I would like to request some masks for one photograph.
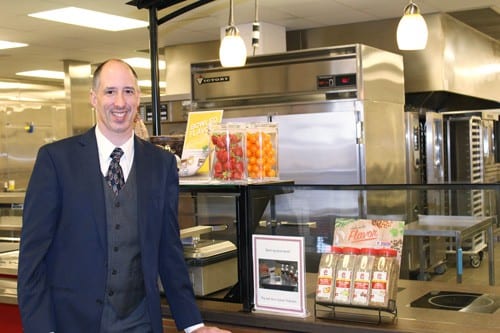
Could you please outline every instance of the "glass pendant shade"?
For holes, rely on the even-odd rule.
[[[225,36],[221,42],[219,50],[219,56],[222,67],[235,67],[244,66],[246,62],[247,54],[245,43],[239,34],[238,29],[234,26],[228,26],[225,30]]]
[[[428,37],[428,29],[425,20],[420,13],[418,7],[412,2],[405,8],[405,12],[398,25],[397,30],[397,42],[399,50],[420,50],[425,49]]]

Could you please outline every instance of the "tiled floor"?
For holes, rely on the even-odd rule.
[[[464,284],[489,284],[488,249],[484,248],[484,256],[478,268],[473,268],[470,264],[470,260],[469,256],[464,255],[462,282]],[[431,274],[431,281],[440,281],[454,283],[456,282],[456,257],[453,253],[447,256],[446,270],[444,274]],[[494,264],[496,285],[500,285],[500,231],[497,230],[495,239]]]

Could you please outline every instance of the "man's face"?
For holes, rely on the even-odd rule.
[[[104,65],[100,74],[98,87],[94,88],[91,94],[91,104],[95,108],[97,120],[99,127],[105,136],[113,142],[130,136],[134,128],[134,121],[140,100],[140,94],[136,79],[130,69],[127,65],[117,61],[111,61]]]

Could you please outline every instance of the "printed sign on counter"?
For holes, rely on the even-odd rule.
[[[255,311],[258,311],[304,317],[308,315],[307,311],[305,290],[304,241],[304,237],[277,236],[263,235],[253,235],[253,255],[254,291]]]
[[[335,222],[334,238],[333,245],[343,247],[345,246],[361,248],[391,248],[397,250],[398,256],[398,262],[400,263],[403,245],[404,227],[404,221],[400,221],[385,219],[363,219],[337,218]]]
[[[188,117],[184,142],[180,165],[179,168],[179,176],[182,177],[194,176],[195,175],[208,177],[209,169],[208,165],[209,145],[209,138],[208,129],[210,124],[222,122],[223,110],[213,110],[211,111],[203,111],[189,112]]]

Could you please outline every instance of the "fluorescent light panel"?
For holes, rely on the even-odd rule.
[[[64,72],[59,71],[41,70],[31,70],[33,71],[28,71],[20,72],[16,73],[16,75],[25,76],[55,79],[63,80],[65,75],[64,76]]]
[[[110,31],[120,31],[145,27],[149,26],[148,22],[104,13],[80,8],[74,7],[66,7],[58,9],[34,13],[28,15],[28,16],[52,21],[69,24],[92,28]]]
[[[13,42],[0,40],[0,49],[6,49],[13,48],[24,47],[28,46],[28,44],[22,43]]]
[[[15,89],[22,90],[43,91],[53,91],[54,87],[49,85],[37,84],[19,82],[7,81],[0,81],[0,90],[11,90]]]

